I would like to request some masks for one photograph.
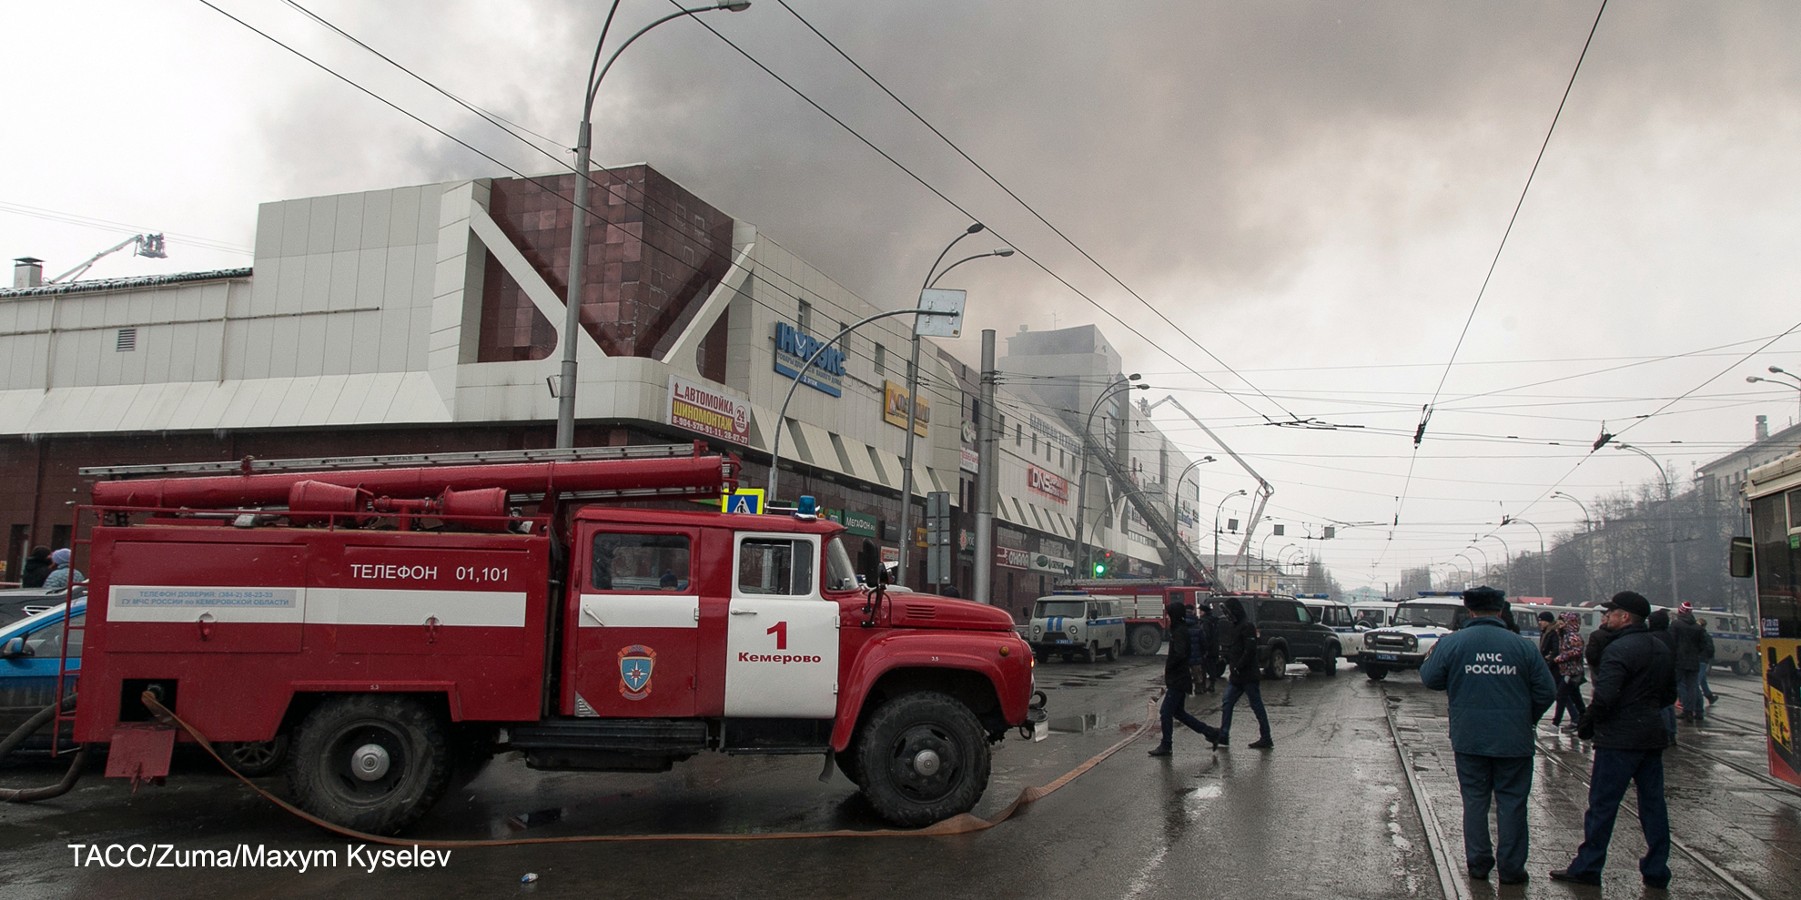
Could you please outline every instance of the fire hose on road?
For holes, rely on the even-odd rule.
[[[0,789],[0,801],[19,803],[40,801],[60,796],[70,791],[82,774],[89,746],[83,744],[75,753],[68,769],[59,782],[44,787],[21,789]],[[56,717],[58,710],[58,704],[52,704],[35,714],[5,739],[0,741],[0,760],[4,758],[31,736]],[[64,714],[73,709],[75,697],[69,696],[62,701]]]

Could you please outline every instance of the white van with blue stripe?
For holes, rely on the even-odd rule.
[[[1124,654],[1126,630],[1125,620],[1119,600],[1095,597],[1084,593],[1060,593],[1040,598],[1036,601],[1024,636],[1032,647],[1039,662],[1046,662],[1051,655],[1060,655],[1065,662],[1080,658],[1085,662],[1092,662],[1103,654],[1110,662]]]

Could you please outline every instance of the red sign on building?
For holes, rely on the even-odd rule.
[[[1029,466],[1028,471],[1028,488],[1034,492],[1063,503],[1067,502],[1069,494],[1068,480],[1062,476],[1036,466]]]

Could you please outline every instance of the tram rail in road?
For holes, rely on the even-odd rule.
[[[1418,685],[1382,683],[1384,714],[1406,777],[1406,785],[1420,818],[1446,898],[1470,900],[1475,896],[1462,859],[1462,847],[1455,845],[1461,834],[1461,803],[1451,778],[1451,791],[1433,790],[1419,774],[1432,764],[1421,757],[1427,753],[1449,760],[1448,739],[1428,747],[1411,744],[1402,737],[1413,729],[1397,722],[1397,710],[1405,702],[1423,702]],[[1684,820],[1672,810],[1672,846],[1716,887],[1710,891],[1693,884],[1682,891],[1686,896],[1722,894],[1749,900],[1763,900],[1767,895],[1731,871],[1727,864],[1683,836]],[[1585,796],[1589,782],[1589,755],[1585,741],[1573,749],[1555,735],[1541,732],[1536,735],[1539,752],[1547,764],[1560,770],[1559,780],[1568,779],[1581,785]],[[1783,802],[1801,815],[1801,792],[1719,752],[1700,746],[1701,740],[1693,736],[1669,753],[1695,756],[1781,789],[1773,790],[1759,785],[1759,790],[1784,797]],[[1615,829],[1614,857],[1624,852],[1620,844],[1630,845],[1630,832],[1636,825],[1636,806],[1630,794],[1622,804],[1621,825]],[[1535,842],[1543,846],[1547,803],[1540,787],[1535,785],[1532,809]],[[1570,833],[1562,838],[1580,840],[1581,820],[1561,816],[1551,826]],[[1761,724],[1741,730],[1735,721],[1730,733],[1735,738],[1762,740]],[[1439,807],[1451,809],[1453,829],[1441,818]],[[1583,796],[1566,799],[1584,807]],[[1721,787],[1720,795],[1730,798],[1732,791]],[[1442,704],[1443,694],[1433,694],[1432,699]],[[1543,871],[1533,872],[1536,881],[1545,877]],[[1733,700],[1746,698],[1735,688]],[[1610,880],[1623,880],[1621,876],[1610,872]],[[1540,784],[1547,780],[1542,766]],[[1685,729],[1685,734],[1693,734],[1697,729]]]

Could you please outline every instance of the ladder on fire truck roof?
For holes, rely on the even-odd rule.
[[[84,467],[77,470],[80,475],[108,479],[177,475],[206,475],[257,474],[345,469],[375,469],[380,468],[616,460],[665,459],[704,454],[707,450],[702,442],[584,448],[481,451],[283,459],[268,460],[245,456],[242,460],[114,466]]]

